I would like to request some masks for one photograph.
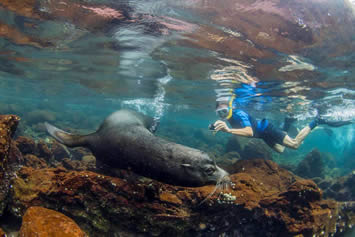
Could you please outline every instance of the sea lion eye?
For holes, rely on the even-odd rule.
[[[212,167],[209,167],[205,168],[205,171],[207,175],[211,175],[215,172],[215,168],[211,166]]]

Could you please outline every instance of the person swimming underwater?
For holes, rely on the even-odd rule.
[[[215,122],[210,129],[212,129],[217,132],[221,131],[244,137],[257,138],[261,138],[267,144],[276,151],[280,153],[284,152],[285,146],[297,150],[303,141],[317,125],[325,124],[334,127],[338,127],[353,123],[350,121],[342,121],[332,122],[322,119],[318,116],[313,120],[297,134],[295,138],[290,137],[286,132],[273,125],[268,119],[264,118],[260,120],[254,118],[243,110],[238,108],[238,103],[235,102],[235,97],[231,97],[228,101],[223,101],[217,102],[216,108],[216,112],[220,119]],[[232,128],[229,128],[224,120],[228,121]],[[289,122],[284,128],[290,126]],[[293,120],[287,120],[290,122]]]

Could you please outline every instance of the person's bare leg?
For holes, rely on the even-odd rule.
[[[311,130],[310,126],[307,126],[301,130],[297,135],[295,138],[292,138],[287,135],[285,137],[283,141],[283,145],[284,145],[291,148],[296,149],[300,146],[303,141],[311,131]]]
[[[273,149],[279,153],[280,153],[284,152],[285,148],[286,147],[279,144],[275,144],[273,147]]]

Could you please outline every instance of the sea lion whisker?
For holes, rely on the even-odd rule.
[[[199,206],[209,199],[210,199],[213,194],[215,193],[219,186],[219,184],[217,183],[214,188],[212,192],[211,193],[207,195],[208,196],[197,205]]]
[[[205,199],[198,204],[198,206],[199,206],[205,202],[205,201],[209,199],[214,195],[216,191],[221,189],[222,191],[226,190],[229,186],[229,180],[228,176],[223,176],[225,177],[220,178],[217,182],[214,189],[213,190]],[[221,193],[218,193],[217,199],[219,199],[221,195]]]

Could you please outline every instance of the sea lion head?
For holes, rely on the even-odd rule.
[[[214,184],[218,185],[225,182],[229,180],[228,177],[229,173],[224,170],[215,164],[215,162],[205,153],[198,151],[200,159],[194,160],[190,163],[185,163],[181,164],[184,170],[183,172],[184,174],[185,183],[190,183],[191,186],[201,186],[210,184]]]

